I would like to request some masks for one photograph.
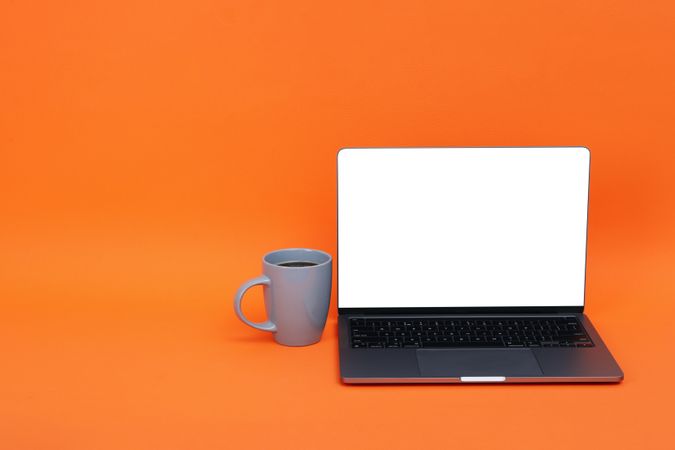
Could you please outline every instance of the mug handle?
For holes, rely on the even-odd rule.
[[[243,322],[252,327],[263,331],[276,332],[277,328],[275,324],[268,319],[266,322],[253,322],[247,319],[242,312],[241,305],[242,297],[248,289],[256,285],[270,285],[271,281],[267,276],[263,275],[247,281],[239,288],[235,296],[234,305],[234,309],[236,314]]]

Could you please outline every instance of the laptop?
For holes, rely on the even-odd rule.
[[[624,375],[584,311],[590,154],[585,147],[513,147],[505,148],[346,148],[338,151],[338,325],[341,380],[345,383],[528,383],[551,382],[620,382]]]

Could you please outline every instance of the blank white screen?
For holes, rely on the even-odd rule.
[[[584,294],[589,167],[589,151],[583,147],[563,148],[468,148],[342,149],[338,155],[338,271],[339,307],[486,307],[529,306],[583,306]]]

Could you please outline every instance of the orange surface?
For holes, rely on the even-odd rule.
[[[1,449],[416,448],[675,448],[672,420],[674,396],[675,192],[675,8],[670,1],[458,1],[190,1],[99,1],[33,2],[3,0],[0,5],[0,441]],[[584,145],[593,149],[587,311],[627,375],[621,385],[461,386],[346,387],[338,381],[335,302],[323,341],[309,348],[285,348],[235,319],[230,302],[239,283],[260,273],[260,256],[269,249],[306,245],[335,253],[335,152],[342,146],[414,146],[418,145]],[[249,295],[245,307],[253,318],[262,319],[261,292]]]

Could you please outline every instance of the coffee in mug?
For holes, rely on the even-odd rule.
[[[277,264],[278,265],[284,267],[305,267],[318,265],[316,263],[307,261],[288,261],[290,262],[285,262]]]

